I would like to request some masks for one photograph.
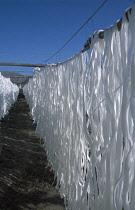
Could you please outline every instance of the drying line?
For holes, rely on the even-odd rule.
[[[98,8],[88,19],[81,27],[77,30],[65,44],[56,52],[46,60],[41,63],[46,63],[47,62],[57,54],[71,41],[83,27],[93,18],[96,14],[105,4],[108,0],[105,0]]]

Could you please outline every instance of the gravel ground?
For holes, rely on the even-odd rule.
[[[35,135],[35,126],[29,115],[29,108],[26,102],[24,95],[20,93],[17,101],[12,107],[8,114],[1,122],[0,136],[1,140],[2,149],[0,159],[0,210],[64,210],[65,208],[64,203],[54,185],[54,175],[48,166],[47,158],[44,149],[40,146],[40,142],[39,138]]]

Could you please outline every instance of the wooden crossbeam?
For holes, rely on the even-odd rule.
[[[33,64],[19,63],[10,63],[4,62],[0,62],[0,66],[16,66],[29,67],[44,67],[47,65],[45,64]]]
[[[92,38],[94,38],[94,34],[90,37],[89,38],[85,44],[84,45],[84,50],[83,48],[82,53],[86,51],[90,48]],[[131,14],[132,8],[133,7],[129,8],[130,9],[126,10],[125,15],[128,22],[129,22],[129,14]],[[118,21],[117,21],[116,25],[117,23],[117,26],[118,31],[120,31],[122,26],[122,18]],[[100,33],[98,35],[100,39],[104,39],[104,31],[100,31],[102,32],[98,32]]]

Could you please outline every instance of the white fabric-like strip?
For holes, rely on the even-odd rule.
[[[66,62],[56,65],[49,65],[39,71],[35,71],[34,77],[24,88],[24,92],[31,109],[31,113],[34,119],[37,123],[37,131],[44,142],[43,145],[48,153],[48,160],[51,165],[57,179],[57,185],[68,206],[67,208],[73,210],[115,210],[113,209],[122,210],[133,210],[135,206],[135,109],[135,46],[134,42],[135,28],[135,6],[133,6],[131,16],[129,13],[129,24],[125,16],[123,18],[121,32],[118,31],[116,25],[105,30],[103,40],[98,38],[98,33],[96,33],[92,42],[89,56],[87,53],[80,53]]]

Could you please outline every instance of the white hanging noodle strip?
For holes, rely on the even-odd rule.
[[[35,71],[34,77],[24,88],[24,92],[31,109],[31,113],[34,119],[37,123],[37,131],[43,141],[48,156],[48,160],[51,165],[57,179],[57,185],[68,206],[67,208],[71,210],[134,210],[135,206],[135,46],[134,42],[135,30],[135,6],[133,6],[128,22],[125,16],[123,17],[121,31],[119,32],[116,25],[109,28],[104,31],[104,39],[98,39],[98,33],[96,33],[91,43],[90,58],[87,53],[80,53],[66,62],[56,65],[48,65],[43,69]]]
[[[1,72],[0,74],[0,121],[8,112],[8,111],[13,103],[16,101],[19,91],[19,89],[16,85],[11,82],[9,78],[6,78],[1,75]]]

